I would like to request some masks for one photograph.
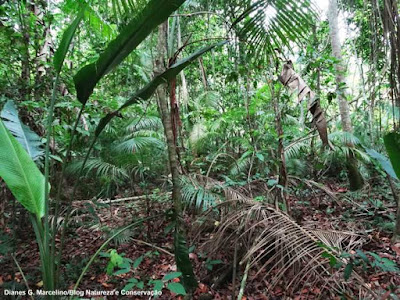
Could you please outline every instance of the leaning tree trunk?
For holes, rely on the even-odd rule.
[[[341,48],[339,37],[338,21],[337,16],[338,15],[337,0],[330,0],[329,3],[328,15],[332,50],[332,54],[339,62],[335,65],[336,73],[336,80],[338,92],[338,99],[339,109],[343,131],[352,133],[352,126],[349,111],[349,106],[345,94],[345,89],[343,88],[345,85],[345,67],[342,61]],[[363,185],[363,178],[358,169],[358,163],[351,151],[347,159],[347,168],[349,181],[351,190],[355,190],[360,189]],[[355,146],[351,143],[346,145],[352,149]]]

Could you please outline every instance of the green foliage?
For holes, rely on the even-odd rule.
[[[366,152],[373,158],[377,160],[377,161],[384,170],[393,178],[397,178],[396,174],[388,158],[373,149],[371,149],[365,148]]]
[[[178,270],[182,273],[182,281],[186,291],[190,291],[194,290],[197,286],[197,281],[194,274],[193,269],[191,262],[189,258],[189,252],[187,246],[186,241],[183,235],[177,230],[175,230],[174,235],[174,250],[175,258]],[[173,287],[176,288],[176,286]]]
[[[68,51],[73,38],[82,18],[83,18],[85,9],[83,7],[75,19],[68,27],[64,32],[62,38],[53,58],[54,67],[57,73],[60,73],[64,62],[64,60]]]
[[[215,206],[220,199],[220,197],[215,193],[211,191],[198,182],[195,178],[190,178],[182,176],[181,179],[181,190],[182,202],[187,205],[200,209],[204,211],[211,207]]]
[[[394,170],[397,176],[397,178],[400,178],[400,134],[397,132],[391,132],[384,136],[384,143]]]
[[[382,258],[377,254],[373,252],[364,252],[360,250],[356,250],[354,254],[345,253],[347,252],[342,253],[342,257],[344,257],[349,260],[344,270],[344,279],[347,280],[350,278],[351,274],[356,266],[361,266],[365,270],[368,268],[373,268],[378,270],[376,271],[391,272],[400,273],[400,270],[397,264],[393,261],[387,258]]]
[[[276,48],[280,49],[286,46],[290,47],[290,42],[292,41],[300,43],[302,38],[306,37],[313,23],[312,21],[316,18],[316,9],[311,2],[306,0],[298,1],[290,1],[276,0],[272,1],[258,0],[246,5],[244,1],[244,11],[235,21],[233,25],[240,24],[238,30],[240,35],[248,40],[251,47],[254,52],[259,55],[258,59],[266,57],[268,55],[277,55]]]
[[[8,100],[4,106],[1,112],[1,117],[5,126],[22,146],[33,160],[37,161],[41,159],[43,155],[43,151],[42,148],[43,144],[40,137],[34,132],[26,125],[22,123],[18,115],[18,112],[15,104],[12,100]]]
[[[167,19],[169,15],[181,6],[185,0],[162,1],[156,0],[150,0],[139,16],[131,21],[112,42],[111,41],[95,63],[90,64],[81,69],[74,77],[75,87],[77,91],[77,97],[82,104],[86,104],[96,85],[100,80],[104,76],[117,66],[153,31],[156,27]]]
[[[39,218],[43,217],[44,213],[44,177],[29,155],[5,127],[2,121],[0,119],[0,176],[5,182],[17,200],[29,211],[34,214]]]
[[[211,271],[213,270],[214,266],[222,263],[222,261],[220,260],[213,260],[209,258],[208,257],[205,263],[207,269]]]
[[[107,115],[101,119],[95,131],[95,136],[99,136],[100,134],[108,123],[124,109],[132,105],[137,103],[141,100],[146,100],[150,98],[154,93],[159,85],[163,83],[167,82],[171,79],[176,77],[183,69],[189,65],[199,57],[205,53],[216,47],[226,44],[226,40],[203,48],[197,51],[191,55],[177,62],[171,66],[165,71],[161,74],[157,75],[153,80],[140,90],[137,92],[117,110]]]

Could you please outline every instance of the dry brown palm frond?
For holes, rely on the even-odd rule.
[[[364,283],[360,276],[354,272],[350,281],[345,283],[343,274],[347,261],[340,256],[342,244],[348,240],[347,249],[356,244],[352,240],[357,236],[350,233],[310,230],[302,227],[284,213],[271,206],[263,205],[242,195],[239,200],[233,200],[222,203],[217,206],[223,213],[212,239],[203,246],[212,254],[229,249],[234,249],[234,245],[240,245],[241,252],[240,263],[245,264],[249,263],[251,268],[257,268],[256,276],[264,274],[264,279],[268,278],[269,285],[266,289],[271,290],[283,281],[288,294],[295,294],[305,285],[318,286],[321,290],[321,296],[345,294],[351,295],[350,283],[355,283],[368,294],[375,296]],[[333,268],[331,265],[332,261],[340,262],[342,266]],[[236,192],[236,196],[241,194]]]
[[[326,245],[332,248],[336,249],[340,252],[346,251],[347,252],[356,248],[360,247],[366,240],[363,235],[350,232],[331,230],[320,230],[310,229],[310,232]]]

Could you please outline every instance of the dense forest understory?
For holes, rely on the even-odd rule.
[[[400,299],[400,20],[397,0],[48,0],[2,0],[0,7],[0,299],[383,299]]]

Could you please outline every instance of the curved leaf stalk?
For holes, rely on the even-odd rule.
[[[249,269],[250,271],[250,264],[251,260],[250,257],[247,261],[244,274],[242,279],[239,294],[237,299],[240,300],[243,298],[244,291],[247,280]]]

